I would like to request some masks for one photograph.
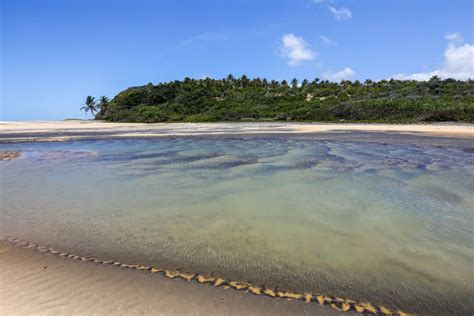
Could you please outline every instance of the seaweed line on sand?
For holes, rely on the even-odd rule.
[[[0,151],[0,161],[8,161],[13,160],[20,157],[21,156],[21,152],[17,151]]]
[[[170,279],[182,279],[189,282],[193,280],[201,284],[209,284],[215,287],[231,288],[256,295],[265,295],[269,297],[302,301],[308,303],[317,303],[321,305],[326,305],[337,311],[344,312],[352,311],[366,315],[394,315],[405,316],[412,315],[398,310],[395,311],[382,306],[375,305],[365,302],[358,302],[345,298],[324,295],[320,293],[299,293],[281,290],[277,288],[256,285],[249,282],[242,282],[220,278],[213,276],[207,276],[195,273],[191,273],[135,264],[128,264],[113,260],[102,260],[92,257],[86,257],[53,249],[53,248],[25,241],[21,239],[13,237],[0,237],[0,241],[5,241],[15,246],[59,257],[80,261],[114,266],[126,269],[142,270],[151,273],[159,273]]]

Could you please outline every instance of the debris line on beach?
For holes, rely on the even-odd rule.
[[[141,270],[150,273],[159,273],[168,278],[173,279],[181,279],[189,282],[193,280],[201,284],[209,284],[215,287],[223,286],[226,288],[231,288],[256,295],[264,295],[272,298],[294,300],[301,301],[307,303],[316,303],[320,305],[325,305],[335,310],[342,312],[347,312],[351,311],[366,315],[392,315],[405,316],[414,315],[397,310],[390,309],[383,306],[379,306],[366,302],[359,302],[345,298],[329,296],[319,293],[299,293],[281,290],[277,287],[269,287],[261,285],[256,285],[249,282],[243,282],[195,273],[191,273],[168,269],[134,264],[123,263],[115,260],[103,260],[92,257],[86,257],[70,253],[57,250],[50,247],[37,244],[13,237],[0,237],[0,241],[4,241],[16,246],[46,254],[78,261],[114,266],[125,269]]]

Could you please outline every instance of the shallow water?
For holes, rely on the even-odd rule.
[[[315,140],[310,138],[261,136],[248,138],[187,137],[144,140],[86,141],[0,145],[0,150],[22,150],[22,158],[0,162],[1,190],[0,226],[2,235],[10,235],[55,246],[59,249],[99,257],[215,275],[293,290],[319,292],[329,295],[338,295],[413,312],[444,312],[471,313],[474,309],[472,294],[474,290],[474,172],[472,148],[441,146],[351,141]]]

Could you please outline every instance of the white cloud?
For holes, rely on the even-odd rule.
[[[444,54],[444,63],[441,68],[433,71],[409,74],[405,74],[403,73],[394,75],[393,78],[403,80],[413,80],[424,81],[429,79],[434,76],[438,76],[443,79],[450,78],[461,80],[474,79],[474,44],[462,44],[463,39],[459,33],[448,33],[445,37],[449,42]]]
[[[337,43],[326,36],[324,35],[320,35],[320,39],[327,45],[328,45],[332,46],[337,44]]]
[[[348,67],[347,67],[343,69],[335,72],[332,72],[323,74],[323,77],[328,80],[333,81],[340,82],[338,81],[350,79],[355,73],[355,71]]]
[[[281,42],[281,46],[280,51],[283,56],[289,59],[288,64],[292,66],[297,65],[304,61],[314,60],[318,55],[310,49],[309,45],[302,37],[298,37],[291,33],[289,33],[282,36]]]
[[[457,32],[455,33],[446,33],[445,35],[445,39],[452,43],[462,43],[464,41],[462,36],[458,33]]]
[[[346,8],[342,7],[344,8],[337,9],[333,6],[328,6],[328,8],[330,11],[338,21],[343,20],[348,20],[352,18],[352,13],[350,9]]]
[[[435,76],[439,76],[439,71],[432,71],[434,72],[416,73],[410,74],[402,73],[396,74],[392,76],[393,79],[402,80],[408,80],[425,81],[429,80],[431,77]]]

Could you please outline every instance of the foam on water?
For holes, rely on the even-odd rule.
[[[96,256],[203,273],[208,273],[300,291],[319,291],[416,312],[440,310],[472,311],[474,245],[474,180],[473,153],[463,148],[319,140],[277,137],[233,138],[191,138],[147,140],[90,141],[1,145],[1,150],[22,150],[21,159],[0,162],[1,180],[1,226],[2,233]]]

